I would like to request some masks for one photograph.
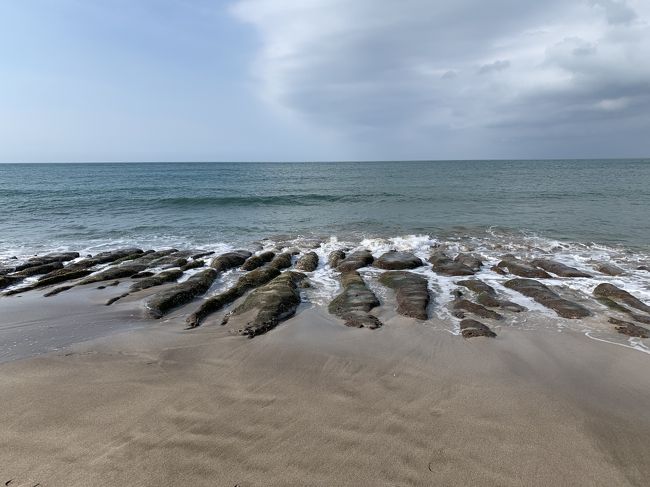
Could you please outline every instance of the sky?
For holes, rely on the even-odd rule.
[[[650,157],[650,1],[646,0],[452,0],[0,0],[0,162],[165,161],[268,161],[599,158]]]

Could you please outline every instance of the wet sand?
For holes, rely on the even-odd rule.
[[[526,330],[502,326],[496,339],[478,338],[467,340],[433,326],[393,315],[381,316],[385,326],[378,330],[348,329],[321,309],[304,305],[296,316],[265,335],[250,340],[230,333],[215,314],[200,328],[185,332],[180,312],[141,328],[136,295],[93,322],[129,331],[76,344],[49,354],[0,364],[0,480],[14,486],[216,486],[283,486],[536,485],[605,486],[646,485],[650,476],[650,354],[591,340],[579,333],[531,323]],[[54,330],[70,321],[63,311],[49,321]],[[81,323],[102,305],[97,304],[75,319]]]

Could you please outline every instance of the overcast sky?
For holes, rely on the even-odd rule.
[[[9,0],[0,2],[0,162],[45,161],[330,160],[650,157],[650,0],[447,0]]]

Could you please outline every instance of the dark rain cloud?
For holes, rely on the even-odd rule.
[[[266,101],[314,127],[332,131],[348,144],[355,144],[369,157],[576,157],[650,154],[650,141],[643,134],[650,130],[650,66],[645,59],[650,49],[650,4],[642,0],[551,0],[544,2],[461,0],[450,2],[423,0],[357,0],[353,2],[338,0],[239,0],[233,8],[234,15],[256,27],[262,43],[252,72]]]

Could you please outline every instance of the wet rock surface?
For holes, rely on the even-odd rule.
[[[130,292],[135,292],[164,284],[178,280],[183,274],[183,270],[178,269],[169,270],[163,271],[150,277],[140,279],[131,285],[129,289]]]
[[[594,289],[593,294],[598,297],[610,299],[618,303],[623,303],[633,308],[650,314],[650,307],[638,299],[628,292],[608,283],[604,283],[599,285]]]
[[[472,269],[463,263],[452,260],[449,256],[442,252],[436,252],[428,259],[432,266],[433,271],[441,275],[454,276],[468,276],[476,274]]]
[[[297,262],[295,266],[297,270],[305,272],[312,272],[316,270],[318,266],[319,260],[318,255],[314,252],[308,252],[300,257]]]
[[[254,270],[240,277],[236,284],[227,290],[219,294],[206,299],[195,312],[190,315],[186,320],[189,328],[194,328],[200,325],[206,317],[243,296],[246,292],[269,282],[280,275],[280,271],[275,267],[269,265],[265,265]]]
[[[508,273],[527,278],[552,278],[552,276],[545,271],[523,261],[513,256],[504,256],[503,261],[502,259],[496,267],[507,270]]]
[[[287,268],[291,267],[292,263],[292,257],[290,253],[282,253],[275,256],[268,265],[275,268],[279,270],[287,269]]]
[[[531,261],[531,265],[538,267],[546,271],[561,277],[578,278],[590,278],[592,275],[559,262],[548,259],[535,259]]]
[[[483,265],[483,261],[477,256],[471,254],[463,253],[459,253],[454,259],[455,262],[463,264],[471,269],[476,272],[480,271]]]
[[[621,268],[613,264],[607,263],[599,263],[593,267],[599,272],[611,276],[619,276],[625,274],[625,271]]]
[[[274,328],[280,323],[293,315],[301,301],[299,287],[306,278],[304,274],[292,271],[287,271],[276,277],[266,284],[250,293],[242,304],[235,309],[229,317],[236,316],[252,311],[256,314],[242,329],[238,330],[239,334],[252,338],[258,335],[265,333]]]
[[[149,315],[154,318],[159,318],[172,309],[185,304],[189,302],[198,296],[207,292],[214,281],[218,276],[219,272],[213,268],[209,268],[199,272],[189,278],[185,281],[177,284],[166,290],[160,292],[148,299],[145,305]]]
[[[533,299],[540,304],[554,311],[561,317],[572,319],[576,319],[585,317],[591,314],[585,307],[577,303],[572,302],[563,298],[542,283],[532,279],[513,279],[504,283],[505,286]]]
[[[398,270],[413,269],[422,266],[423,264],[422,260],[410,252],[390,251],[383,254],[377,259],[374,262],[374,266],[381,269],[390,270]]]
[[[511,301],[507,300],[500,299],[493,295],[483,292],[478,294],[476,299],[478,303],[484,306],[491,308],[498,308],[509,311],[517,313],[527,311],[527,308]]]
[[[493,338],[497,336],[488,326],[478,321],[471,319],[463,319],[460,323],[460,327],[461,333],[464,338],[485,337]]]
[[[20,271],[11,274],[9,275],[13,277],[22,278],[29,277],[37,275],[45,274],[64,268],[63,262],[57,261],[50,263],[28,267]]]
[[[252,254],[251,252],[244,250],[237,250],[237,251],[225,253],[213,259],[209,266],[219,272],[223,272],[230,269],[241,266]]]
[[[16,265],[13,270],[15,272],[19,272],[31,267],[35,267],[58,262],[60,263],[69,261],[79,257],[79,252],[57,252],[55,253],[51,253],[40,256],[34,257],[21,264]]]
[[[381,274],[379,280],[380,283],[394,290],[398,307],[397,312],[402,315],[417,319],[424,320],[428,319],[427,309],[430,299],[427,280],[421,276],[410,272],[402,271],[389,271]]]
[[[614,318],[609,318],[609,323],[614,324],[617,332],[631,337],[642,338],[650,338],[650,330],[630,322]]]
[[[342,260],[346,258],[346,254],[347,253],[342,250],[335,250],[330,253],[328,257],[328,264],[331,268],[335,269]]]
[[[248,258],[243,264],[241,268],[246,271],[251,271],[273,260],[275,253],[270,251],[266,251],[268,252],[263,252],[258,255],[254,255]]]
[[[496,312],[488,309],[481,305],[470,301],[466,299],[456,299],[453,304],[454,315],[459,318],[465,318],[465,313],[468,312],[480,317],[496,320],[502,320],[503,316]]]
[[[353,271],[363,267],[369,266],[374,262],[374,258],[372,254],[369,250],[360,250],[352,253],[348,255],[342,260],[338,264],[336,268],[340,272],[344,272],[342,273]]]
[[[330,313],[344,320],[346,326],[357,327],[364,327],[373,329],[382,326],[381,322],[374,316],[370,315],[369,311],[381,304],[376,296],[366,285],[362,277],[356,270],[343,273],[340,278],[343,291],[331,301],[328,308]]]
[[[497,294],[493,287],[480,280],[476,279],[468,279],[466,280],[457,281],[456,284],[465,287],[478,294],[483,293],[494,296]]]

